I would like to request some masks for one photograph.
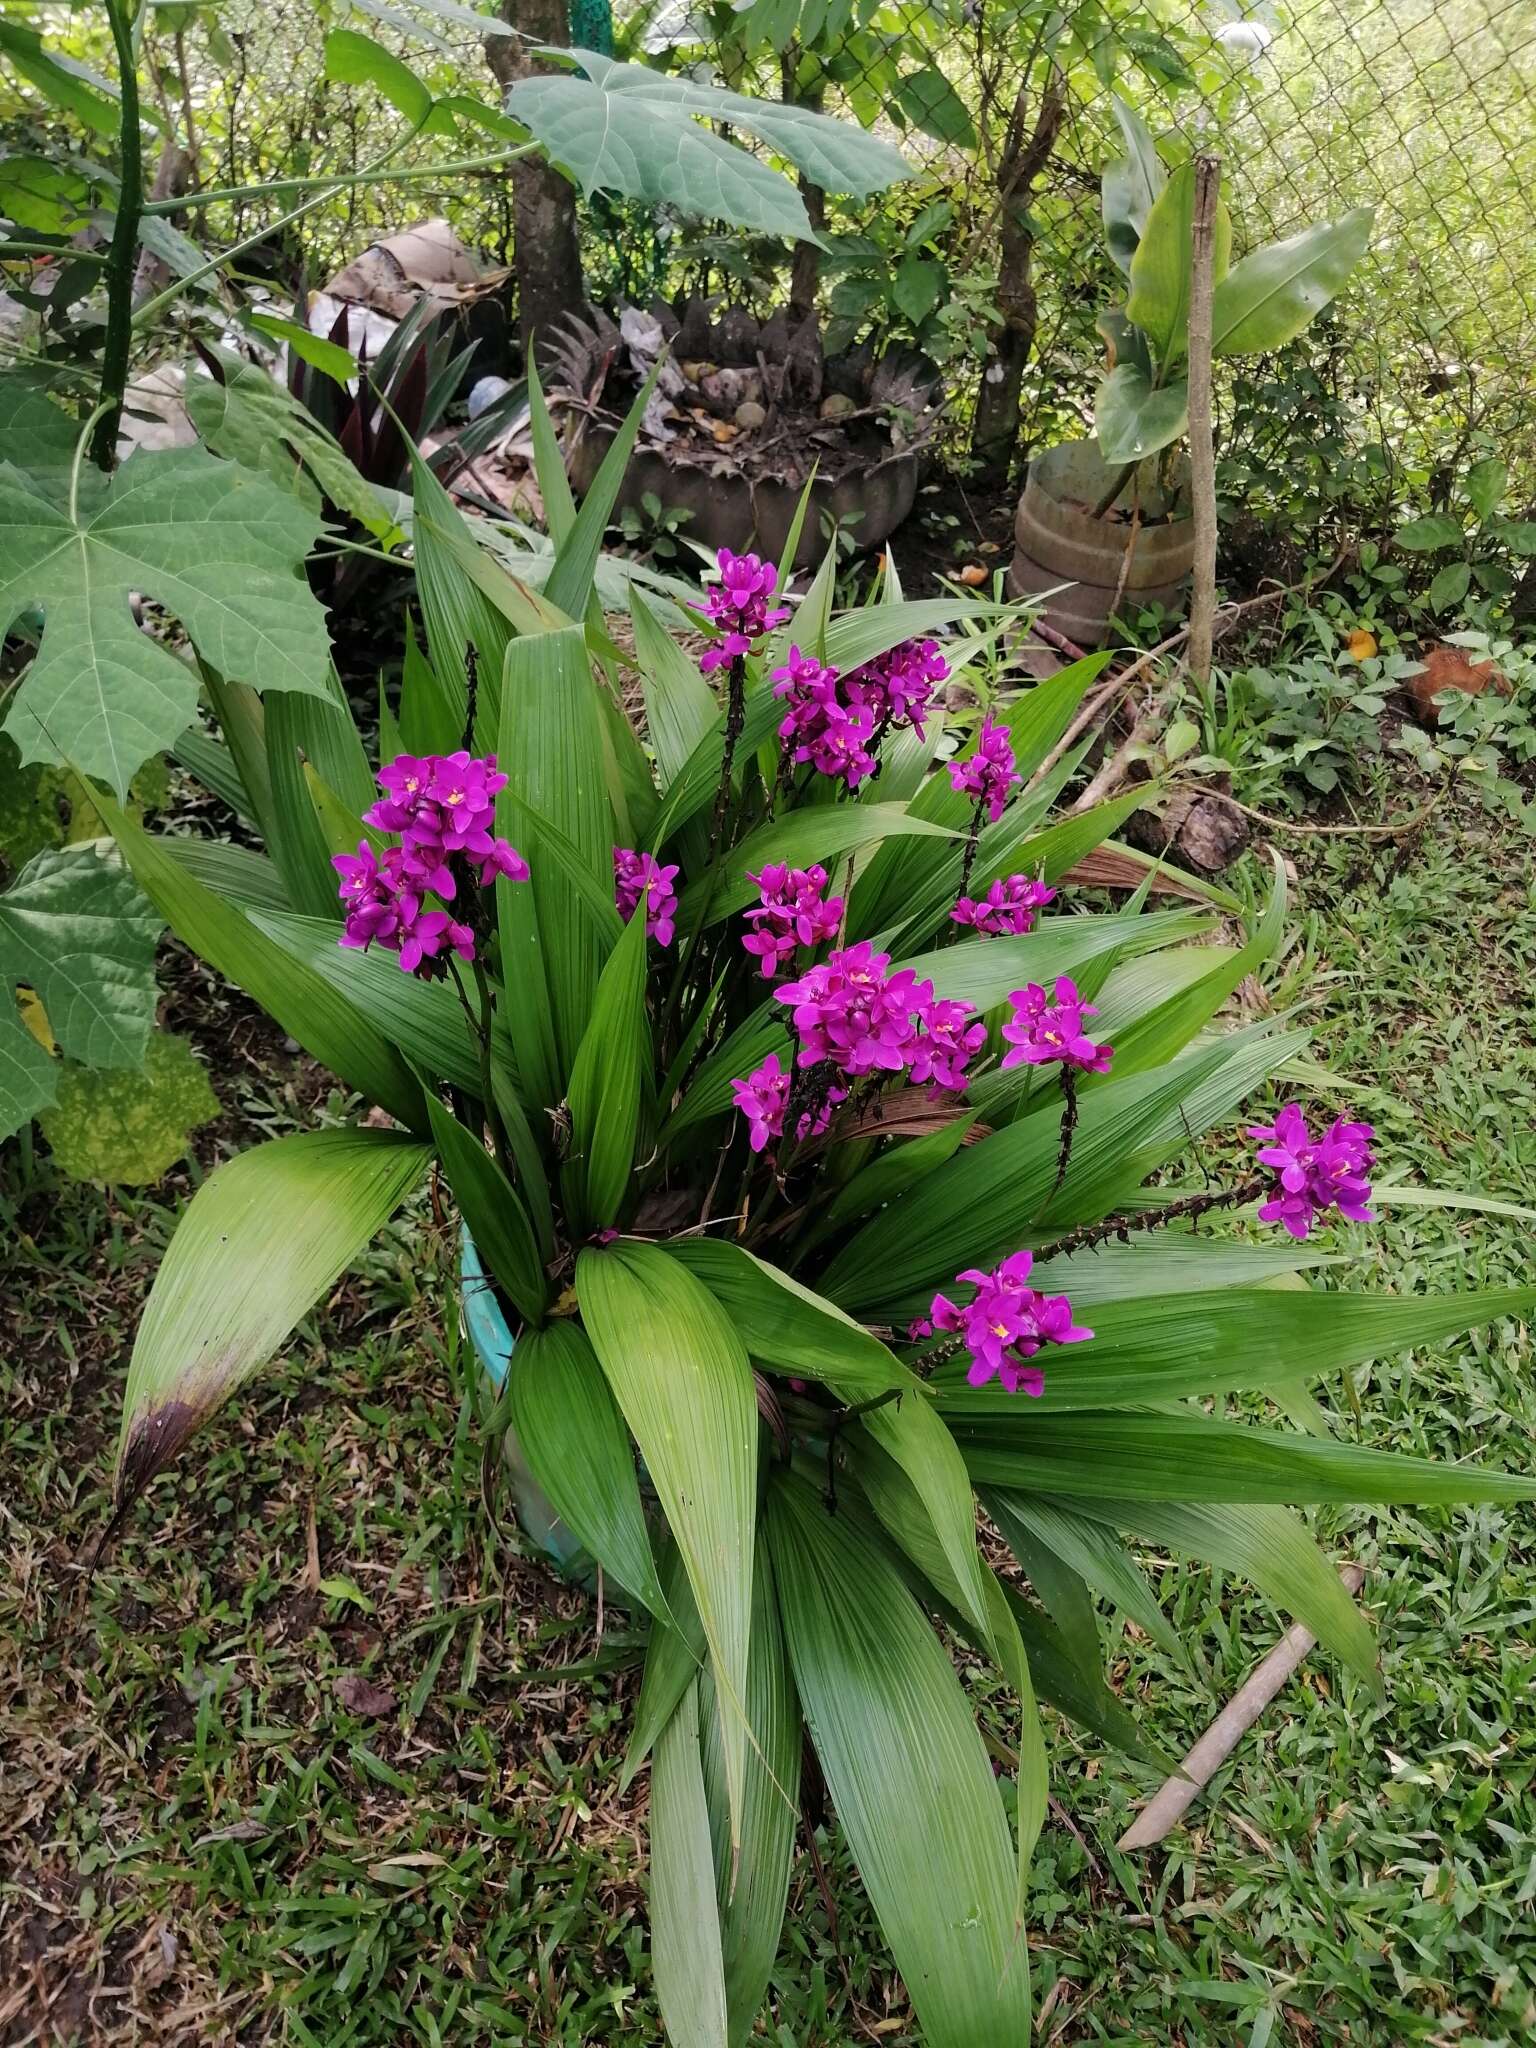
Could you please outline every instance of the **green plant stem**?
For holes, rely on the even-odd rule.
[[[92,443],[92,458],[100,469],[110,471],[114,463],[118,427],[128,379],[133,323],[132,299],[143,191],[140,115],[134,44],[135,15],[125,11],[129,0],[108,0],[107,10],[120,76],[120,191],[105,268],[107,302],[100,393],[105,408],[97,422]]]
[[[104,267],[110,258],[103,252],[80,249],[62,243],[11,239],[0,240],[0,262],[19,260],[24,257],[52,256],[73,262],[79,261]]]
[[[409,167],[391,171],[374,167],[350,174],[337,173],[279,179],[264,184],[200,190],[193,195],[198,207],[284,193],[325,189],[326,195],[365,183],[407,183],[498,168],[527,154],[537,145],[525,144],[476,157]],[[169,215],[187,210],[189,199],[184,197],[147,202],[141,211],[147,216]]]
[[[1124,465],[1120,468],[1108,490],[1097,503],[1093,510],[1093,517],[1102,518],[1106,516],[1111,506],[1134,476],[1139,466],[1136,461]]]

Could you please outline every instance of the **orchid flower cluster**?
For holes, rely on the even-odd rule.
[[[985,1042],[986,1028],[968,1003],[935,997],[932,981],[919,981],[914,969],[890,970],[890,955],[875,953],[868,940],[838,950],[774,993],[789,1009],[799,1044],[795,1062],[806,1078],[807,1113],[796,1125],[797,1138],[824,1131],[830,1110],[849,1098],[846,1081],[879,1087],[896,1075],[937,1092],[961,1090],[966,1084],[968,1063]],[[736,1105],[748,1119],[752,1150],[760,1151],[783,1134],[792,1091],[779,1055],[774,1053],[746,1079],[732,1083]]]
[[[471,898],[468,921],[457,919],[444,909],[426,907],[429,894],[445,902],[460,902],[460,886],[483,891],[499,876],[518,883],[529,879],[529,867],[516,848],[493,832],[495,796],[507,781],[492,755],[478,759],[461,750],[449,756],[400,756],[380,769],[377,779],[385,795],[364,814],[363,823],[399,835],[399,843],[377,854],[371,841],[362,841],[355,855],[334,855],[332,864],[341,878],[338,893],[346,910],[341,945],[365,951],[373,943],[397,954],[402,971],[430,977],[445,972],[450,951],[466,964],[475,960],[477,908]]]
[[[956,1335],[971,1358],[966,1377],[972,1387],[981,1387],[997,1376],[1005,1391],[1039,1398],[1044,1390],[1044,1371],[1030,1362],[1046,1344],[1063,1345],[1091,1340],[1094,1331],[1074,1323],[1071,1302],[1065,1295],[1048,1296],[1027,1285],[1033,1262],[1032,1252],[1025,1248],[1006,1257],[991,1271],[969,1268],[956,1275],[956,1284],[974,1288],[972,1300],[960,1307],[942,1293],[934,1295],[928,1316],[912,1323],[907,1336],[915,1343],[941,1332]]]
[[[1332,1207],[1349,1220],[1374,1220],[1367,1172],[1375,1158],[1369,1141],[1375,1133],[1369,1124],[1336,1120],[1317,1138],[1312,1138],[1301,1106],[1293,1101],[1282,1108],[1272,1125],[1249,1126],[1248,1136],[1265,1141],[1256,1155],[1260,1165],[1274,1170],[1278,1182],[1275,1194],[1258,1211],[1261,1220],[1279,1222],[1292,1238],[1305,1240],[1318,1216]]]
[[[736,554],[723,547],[717,554],[719,580],[705,590],[705,608],[710,621],[721,629],[721,637],[700,656],[700,669],[706,674],[733,665],[748,655],[760,639],[790,616],[788,609],[770,604],[777,586],[777,570],[753,553]]]
[[[1037,911],[1055,899],[1057,891],[1040,881],[1020,873],[994,880],[978,900],[962,893],[950,912],[952,922],[975,929],[980,938],[1025,935],[1034,928]]]
[[[772,671],[775,695],[786,702],[786,714],[778,730],[789,764],[810,764],[818,773],[843,781],[850,790],[878,772],[878,748],[888,732],[908,726],[922,737],[936,689],[949,677],[949,667],[932,639],[913,639],[901,643],[845,675],[792,644],[786,663]]]
[[[647,935],[664,948],[670,945],[674,936],[678,898],[674,885],[679,869],[677,864],[660,865],[652,854],[629,848],[614,848],[615,903],[625,924],[631,920],[643,894],[647,902]]]
[[[771,864],[747,878],[759,890],[760,904],[745,913],[745,921],[753,928],[742,941],[745,950],[759,958],[762,977],[776,979],[799,948],[813,946],[837,937],[845,904],[841,897],[827,898],[828,873],[819,863],[807,869],[794,869],[785,864]]]

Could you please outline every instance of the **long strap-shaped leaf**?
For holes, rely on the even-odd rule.
[[[613,816],[605,779],[605,757],[598,699],[582,630],[572,627],[513,640],[507,648],[498,754],[516,772],[519,796],[567,838],[604,892],[612,894]],[[517,838],[533,872],[529,884],[499,883],[497,894],[508,1024],[529,1107],[553,1108],[560,1098],[587,1025],[606,949],[557,863],[541,858],[537,826],[508,799],[498,801],[498,828]]]
[[[653,1957],[657,1995],[672,2048],[727,2048],[727,2011],[721,1935],[699,1733],[698,1681],[693,1682],[657,1740],[651,1779],[651,1854],[650,1887]]]
[[[431,1148],[397,1133],[349,1128],[294,1134],[254,1148],[221,1165],[200,1188],[180,1223],[160,1266],[138,1332],[129,1369],[117,1463],[116,1494],[120,1506],[136,1496],[210,1414],[266,1360],[390,1216],[424,1170]]]
[[[642,1454],[688,1571],[724,1708],[723,1746],[733,1822],[732,1845],[739,1845],[747,1741],[745,1710],[756,1494],[758,1420],[751,1369],[740,1339],[709,1291],[656,1246],[628,1240],[603,1250],[585,1248],[578,1257],[576,1284],[586,1331]]]
[[[1287,1379],[1309,1379],[1445,1339],[1503,1316],[1525,1317],[1536,1303],[1536,1288],[1499,1289],[1473,1293],[1415,1297],[1251,1288],[1113,1302],[1094,1312],[1092,1342],[1053,1354],[1040,1401],[1031,1404],[1031,1420],[1048,1413],[1155,1402],[1197,1394],[1260,1390]],[[1016,1397],[966,1385],[963,1369],[945,1366],[936,1380],[940,1407],[952,1418],[1005,1417],[1005,1433],[1017,1419]]]
[[[882,1553],[855,1530],[850,1517],[829,1515],[807,1482],[783,1472],[771,1482],[766,1511],[770,1545],[795,1683],[836,1810],[919,2019],[927,2048],[994,2048],[1030,2039],[1028,1952],[1015,1926],[1016,1867],[999,1790],[958,1677],[931,1627]]]
[[[1536,1500],[1536,1477],[1367,1449],[1325,1438],[1256,1428],[1191,1414],[1152,1415],[1088,1412],[1033,1418],[1027,1431],[1009,1432],[992,1416],[969,1422],[951,1418],[968,1468],[976,1482],[1072,1496],[1085,1506],[1108,1489],[1121,1497],[1213,1502],[1438,1505]]]
[[[734,1885],[719,1708],[708,1676],[699,1681],[701,1743],[715,1863],[731,2048],[748,2039],[763,2000],[783,1927],[797,1818],[803,1730],[784,1643],[771,1564],[761,1532],[754,1571],[752,1637],[748,1671],[747,1713],[754,1740],[748,1753],[739,1878]]]
[[[642,1066],[651,1050],[645,1012],[646,916],[643,902],[603,967],[586,1031],[578,1048],[570,1078],[571,1148],[563,1176],[574,1223],[589,1230],[613,1225],[629,1183],[639,1125],[642,1090]]]
[[[962,1458],[925,1392],[880,1341],[837,1308],[773,1266],[725,1240],[683,1239],[668,1248],[714,1292],[745,1337],[752,1355],[778,1370],[817,1377],[852,1404],[892,1391],[901,1397],[866,1413],[862,1425],[908,1475],[956,1578],[959,1604],[984,1637],[990,1623],[983,1571],[976,1543],[973,1493]]]
[[[528,1462],[561,1518],[615,1581],[659,1617],[667,1613],[647,1530],[630,1437],[585,1332],[566,1318],[521,1338],[507,1379],[512,1420]]]

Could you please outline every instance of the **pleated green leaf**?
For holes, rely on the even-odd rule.
[[[1030,1239],[1047,1241],[1054,1229],[1111,1212],[1132,1197],[1148,1173],[1191,1144],[1306,1043],[1306,1034],[1243,1032],[1146,1074],[1130,1075],[1084,1094],[1066,1179],[1053,1195],[1059,1149],[1060,1106],[1054,1101],[965,1150],[875,1217],[851,1240],[818,1282],[819,1290],[849,1309],[886,1307],[895,1315],[929,1283],[942,1286],[964,1267],[982,1264]]]
[[[667,1614],[645,1518],[630,1437],[586,1334],[570,1319],[558,1319],[520,1339],[507,1380],[513,1426],[537,1478],[562,1519],[614,1581],[658,1617]]]
[[[246,910],[281,911],[288,907],[286,893],[276,869],[266,855],[225,841],[184,838],[161,838],[158,843],[166,854],[206,889],[230,903]],[[334,939],[334,927],[327,927]]]
[[[149,835],[109,798],[99,794],[94,800],[136,880],[180,939],[256,1001],[315,1058],[404,1123],[424,1129],[427,1114],[418,1082],[394,1044],[369,1021],[362,1008],[268,937],[237,904],[222,897],[166,852],[165,842]]]
[[[602,1367],[638,1445],[688,1571],[724,1709],[724,1746],[733,1842],[739,1845],[747,1742],[745,1707],[756,1493],[758,1420],[751,1366],[736,1330],[707,1289],[657,1246],[631,1240],[601,1250],[585,1248],[578,1257],[576,1282],[583,1320]]]
[[[658,1576],[667,1618],[658,1615],[652,1622],[642,1678],[619,1784],[623,1793],[653,1750],[656,1741],[694,1677],[704,1669],[708,1646],[681,1553],[669,1534],[662,1533],[657,1554]]]
[[[1373,1686],[1379,1686],[1375,1637],[1369,1624],[1301,1519],[1280,1506],[1188,1504],[1176,1501],[1118,1500],[1108,1494],[1083,1505],[1085,1513],[1117,1527],[1127,1528],[1179,1555],[1211,1563],[1241,1575],[1305,1626]]]
[[[787,1660],[769,1554],[760,1536],[754,1570],[752,1637],[748,1668],[747,1713],[753,1739],[748,1751],[740,1863],[733,1868],[719,1716],[713,1686],[707,1676],[699,1680],[700,1732],[715,1865],[731,2048],[746,2043],[763,2002],[784,1921],[799,1802],[802,1726]]]
[[[341,948],[334,923],[280,910],[253,909],[249,921],[294,962],[310,970],[351,1004],[417,1068],[437,1079],[478,1095],[480,1087],[478,1045],[451,981],[428,982],[402,972],[396,956],[374,947],[364,952]],[[500,1057],[510,1058],[510,1047],[496,1034]]]
[[[116,1470],[116,1496],[120,1505],[136,1497],[219,1405],[266,1361],[386,1221],[421,1176],[431,1148],[394,1132],[346,1128],[294,1134],[256,1147],[224,1163],[203,1183],[180,1222],[157,1273],[137,1334],[129,1368]]]
[[[920,2022],[927,2048],[994,2048],[1030,2038],[1029,1962],[1023,1936],[1015,1927],[1016,1864],[998,1786],[959,1680],[931,1627],[883,1554],[842,1516],[830,1516],[806,1482],[780,1471],[769,1486],[767,1528],[795,1685],[838,1816]]]
[[[954,1610],[955,1624],[993,1660],[1019,1700],[1019,1772],[1018,1877],[1015,1898],[1015,1927],[1024,1926],[1028,1865],[1047,1808],[1048,1768],[1028,1660],[1015,1616],[993,1571],[984,1570],[985,1627],[966,1620],[960,1584],[934,1533],[911,1480],[863,1428],[848,1432],[847,1449],[859,1482],[883,1529],[931,1588],[938,1589],[945,1607]]]
[[[702,919],[712,925],[756,899],[757,889],[748,877],[768,864],[785,863],[793,867],[816,861],[829,867],[841,855],[890,838],[919,837],[954,839],[954,830],[923,820],[901,806],[886,804],[815,806],[793,812],[773,824],[761,826],[722,856],[710,874],[692,882],[682,895],[678,922],[685,931]]]
[[[1536,1479],[1467,1464],[1452,1464],[1357,1447],[1337,1440],[1250,1427],[1195,1415],[1136,1415],[1107,1412],[1031,1418],[1029,1429],[1010,1430],[994,1416],[972,1422],[951,1418],[968,1468],[977,1483],[1069,1495],[1087,1511],[1093,1498],[1109,1490],[1118,1496],[1202,1502],[1443,1505],[1477,1502],[1513,1503],[1536,1498]]]
[[[691,1684],[657,1740],[651,1780],[650,1815],[650,1889],[652,1952],[657,1995],[672,2048],[727,2048],[728,2030],[722,1943],[699,1734],[698,1685]]]
[[[743,1335],[752,1355],[773,1369],[821,1380],[852,1405],[893,1390],[901,1397],[864,1414],[861,1425],[907,1474],[946,1556],[958,1589],[957,1602],[984,1634],[988,1624],[984,1575],[976,1545],[974,1497],[962,1458],[919,1383],[872,1334],[786,1274],[742,1248],[722,1240],[681,1239],[666,1248],[709,1287]]]
[[[1434,1343],[1502,1317],[1525,1317],[1536,1304],[1536,1287],[1410,1298],[1333,1292],[1245,1289],[1191,1295],[1177,1294],[1105,1304],[1093,1314],[1094,1340],[1051,1352],[1043,1395],[1031,1405],[1032,1418],[1058,1411],[1150,1403],[1195,1394],[1261,1389],[1279,1381],[1333,1374],[1366,1361]],[[948,1418],[1015,1414],[1000,1386],[971,1388],[960,1370],[946,1366],[936,1382],[939,1403]]]
[[[1031,1281],[1046,1292],[1068,1294],[1075,1304],[1087,1307],[1152,1296],[1161,1289],[1186,1295],[1236,1287],[1257,1288],[1307,1268],[1337,1265],[1339,1258],[1283,1236],[1273,1245],[1246,1244],[1170,1227],[1153,1237],[1122,1244],[1112,1242],[1036,1263]]]
[[[1028,1521],[1012,1513],[1010,1495],[998,1492],[984,1495],[984,1503],[1057,1630],[1085,1685],[1091,1690],[1104,1687],[1103,1652],[1096,1611],[1085,1580],[1055,1549],[1038,1539]]]
[[[584,634],[573,627],[511,641],[506,656],[498,758],[515,767],[519,796],[573,845],[595,882],[612,896],[613,815],[607,790],[601,717]],[[508,1026],[530,1105],[552,1108],[560,1101],[591,1012],[606,950],[582,909],[580,898],[555,861],[541,858],[539,834],[504,796],[498,800],[498,827],[518,843],[533,872],[528,884],[497,883]]]
[[[982,1012],[1003,1003],[1010,992],[1032,981],[1048,988],[1057,976],[1067,974],[1080,979],[1089,965],[1180,944],[1208,929],[1209,921],[1202,913],[1179,909],[1138,916],[1078,914],[1048,916],[1032,932],[1016,937],[966,940],[901,960],[922,979],[932,979],[938,997],[969,1002]]]
[[[1004,1501],[1007,1508],[994,1516],[1006,1537],[1008,1519],[1027,1530],[1034,1540],[1050,1550],[1097,1594],[1111,1601],[1131,1621],[1181,1660],[1187,1655],[1176,1630],[1161,1609],[1147,1578],[1115,1531],[1065,1503],[1022,1494],[1000,1495],[987,1491],[981,1498],[989,1514]]]
[[[575,1217],[590,1230],[613,1225],[630,1182],[641,1109],[643,1064],[650,1050],[645,1008],[646,918],[643,901],[603,967],[586,1032],[578,1049],[567,1094],[571,1116],[571,1148],[564,1175]]]
[[[480,1138],[458,1121],[429,1088],[424,1090],[434,1139],[448,1181],[464,1221],[488,1269],[521,1318],[535,1325],[542,1319],[548,1300],[548,1286],[532,1224],[519,1194],[487,1152]]]
[[[295,693],[273,692],[264,707],[264,728],[272,801],[272,831],[267,845],[295,910],[331,922],[333,930],[341,923],[342,909],[328,841],[305,775],[304,722],[299,707],[302,701]]]

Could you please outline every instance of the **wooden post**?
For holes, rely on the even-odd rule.
[[[1217,524],[1212,413],[1212,318],[1215,230],[1220,182],[1219,158],[1204,153],[1196,157],[1188,331],[1188,359],[1190,474],[1195,540],[1188,662],[1196,682],[1208,682],[1211,664],[1215,603]]]

